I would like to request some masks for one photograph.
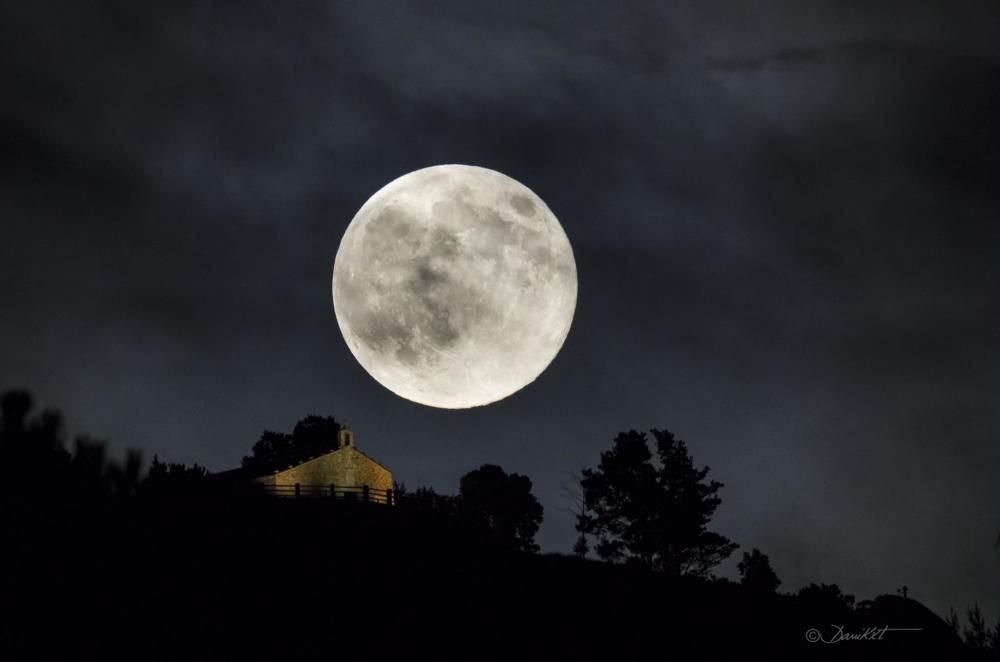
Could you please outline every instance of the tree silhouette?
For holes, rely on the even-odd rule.
[[[500,546],[518,550],[533,552],[538,550],[534,537],[543,518],[543,508],[531,492],[532,484],[529,478],[515,473],[507,474],[500,466],[485,464],[479,468],[464,475],[461,479],[457,505],[459,517],[462,523],[471,529],[484,535]]]
[[[142,454],[135,450],[127,450],[124,464],[113,463],[106,470],[106,478],[113,493],[121,497],[131,496],[136,493],[141,483]]]
[[[5,392],[0,401],[0,411],[2,415],[0,430],[4,440],[12,440],[24,432],[27,426],[27,416],[33,406],[33,398],[29,392],[17,390]]]
[[[338,435],[341,425],[334,417],[325,417],[310,415],[298,421],[291,434],[265,430],[252,448],[251,455],[242,458],[241,465],[247,472],[260,475],[283,469],[336,449],[338,442]]]
[[[562,499],[570,505],[559,509],[572,514],[577,520],[587,512],[584,491],[581,484],[582,478],[580,472],[565,472],[566,478],[560,484]],[[586,557],[590,549],[586,535],[580,532],[572,548],[573,555],[581,558]]]
[[[741,576],[741,584],[754,592],[763,593],[774,593],[781,582],[772,568],[768,557],[755,548],[749,553],[744,552],[742,559],[738,565],[738,570]]]
[[[293,462],[292,436],[288,434],[265,430],[259,439],[252,447],[251,455],[242,457],[241,467],[251,473],[257,473],[261,474],[268,473],[274,470],[284,468]]]
[[[971,607],[967,609],[968,624],[963,630],[964,640],[969,647],[975,650],[985,650],[989,641],[989,632],[985,622],[985,619],[977,602]]]
[[[596,540],[596,552],[602,559],[614,562],[628,561],[675,576],[682,574],[706,577],[712,568],[731,555],[738,545],[723,536],[707,530],[707,525],[721,501],[717,494],[722,484],[716,481],[705,481],[709,468],[695,469],[685,443],[668,431],[653,429],[652,433],[656,441],[657,459],[655,463],[648,447],[646,434],[632,430],[618,434],[610,450],[602,452],[599,465],[582,471],[581,485],[584,490],[586,509],[577,519],[577,531]]]
[[[83,498],[127,497],[135,493],[140,482],[142,458],[138,451],[127,449],[124,463],[109,460],[106,455],[105,442],[83,435],[75,437],[73,454],[66,452],[63,429],[63,418],[57,410],[45,409],[33,416],[34,401],[29,392],[16,390],[4,393],[0,400],[0,469],[10,469],[5,473],[9,476],[0,490],[21,499],[38,499],[69,495],[74,499]]]
[[[978,603],[966,608],[967,625],[962,626],[953,606],[949,608],[949,615],[946,621],[954,632],[973,653],[975,660],[1000,660],[1000,618],[999,616],[995,626],[989,627]]]
[[[960,623],[959,618],[953,606],[949,606],[949,614],[946,620],[946,622],[956,635],[960,637],[961,636]]]
[[[404,490],[398,494],[401,499],[418,508],[430,510],[453,510],[456,497],[452,495],[440,494],[430,487],[419,487],[412,491],[406,490],[404,485]]]
[[[15,390],[4,393],[0,400],[0,463],[19,467],[18,473],[25,473],[26,467],[43,475],[33,475],[34,480],[48,478],[51,470],[68,462],[69,456],[64,447],[63,432],[63,419],[59,412],[47,409],[34,416],[29,417],[34,405],[33,397],[27,391]]]
[[[26,391],[16,390],[4,393],[0,400],[0,467],[5,477],[0,486],[0,498],[4,501],[35,501],[53,498],[71,487],[69,479],[70,454],[64,448],[62,416],[53,410],[44,410],[39,414],[31,416],[34,404],[32,396]]]
[[[292,436],[292,446],[299,461],[327,453],[337,448],[339,430],[343,427],[333,416],[324,416],[308,415],[297,423],[293,429]]]
[[[987,634],[987,648],[996,660],[1000,660],[1000,617],[999,615],[994,626]]]
[[[835,584],[821,584],[811,583],[798,591],[797,597],[804,607],[817,613],[839,616],[850,613],[854,608],[856,598],[852,595],[843,593],[840,587]]]
[[[160,461],[157,455],[155,455],[147,475],[142,485],[143,490],[150,492],[192,492],[204,486],[208,475],[208,471],[196,463],[189,467],[180,463],[165,463]]]

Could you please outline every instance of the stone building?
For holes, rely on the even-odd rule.
[[[334,494],[339,497],[369,497],[371,501],[392,502],[393,477],[389,470],[356,447],[353,432],[345,426],[339,431],[337,449],[283,470],[253,479],[266,486],[274,494],[293,496],[326,496]]]

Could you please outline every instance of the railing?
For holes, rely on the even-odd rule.
[[[332,498],[341,500],[374,503],[386,505],[393,505],[397,502],[393,489],[384,489],[372,488],[366,485],[355,486],[297,484],[263,485],[264,491],[270,495],[289,498]]]

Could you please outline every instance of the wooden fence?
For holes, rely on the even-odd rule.
[[[397,503],[393,489],[379,489],[366,486],[314,485],[294,483],[296,484],[268,485],[263,486],[264,491],[270,495],[288,498],[330,498],[349,501],[355,501],[391,505]]]

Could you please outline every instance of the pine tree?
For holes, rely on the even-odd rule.
[[[774,593],[781,582],[771,566],[768,556],[762,553],[758,549],[754,548],[751,553],[744,552],[742,560],[738,563],[738,570],[741,576],[741,584],[753,591],[764,593]]]
[[[652,429],[656,444],[656,460],[650,452],[646,434],[633,430],[621,433],[615,438],[611,449],[602,453],[597,468],[584,469],[580,483],[585,497],[585,510],[577,518],[577,529],[581,534],[596,538],[595,550],[600,558],[613,562],[628,561],[675,576],[682,575],[707,576],[712,568],[730,556],[738,546],[727,538],[706,529],[721,500],[716,493],[723,485],[716,481],[705,481],[709,468],[696,468],[684,442],[675,438],[669,431]]]

